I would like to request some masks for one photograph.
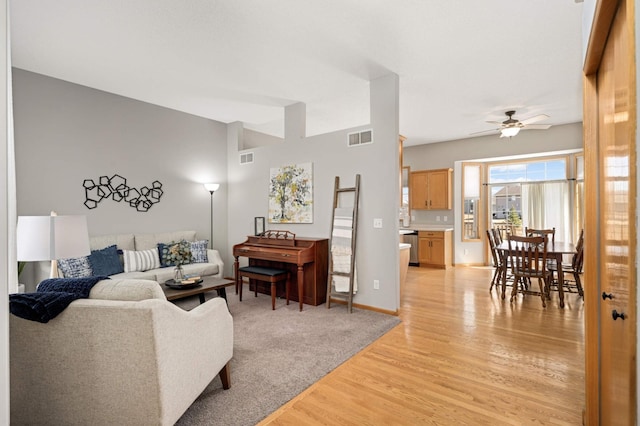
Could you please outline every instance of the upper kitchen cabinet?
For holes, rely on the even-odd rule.
[[[411,208],[425,210],[448,210],[452,208],[452,169],[448,168],[444,169],[416,171],[410,173],[410,178]]]

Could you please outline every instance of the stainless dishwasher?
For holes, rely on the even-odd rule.
[[[403,243],[407,243],[411,245],[410,251],[409,264],[411,266],[419,266],[418,251],[418,242],[419,244],[418,235],[418,231],[408,231],[408,232],[401,234],[401,240]]]

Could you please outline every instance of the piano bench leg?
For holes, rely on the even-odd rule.
[[[271,284],[271,296],[272,306],[272,310],[275,310],[276,289],[276,287],[277,285],[275,281],[272,281]]]

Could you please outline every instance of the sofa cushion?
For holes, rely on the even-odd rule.
[[[188,241],[194,241],[196,237],[196,231],[177,231],[173,232],[154,233],[146,234],[135,234],[135,250],[144,250],[156,248],[158,243],[162,243],[174,241],[179,241],[183,240]]]
[[[89,297],[91,299],[111,300],[132,301],[137,301],[149,299],[157,299],[166,300],[163,290],[157,282],[149,280],[135,279],[111,279],[98,282],[91,290]]]
[[[157,271],[163,270],[167,270],[167,268],[157,268],[159,269],[154,269],[146,271],[122,272],[124,273],[115,274],[110,276],[111,279],[134,279],[151,280],[156,281]]]
[[[124,250],[135,250],[135,245],[134,234],[115,234],[111,235],[92,236],[90,239],[90,248],[93,250],[101,249],[112,245],[116,245],[119,249]]]
[[[100,250],[92,250],[89,256],[89,262],[94,275],[102,275],[106,276],[123,272],[124,270],[118,254],[116,245],[112,245]]]
[[[158,251],[157,249],[151,249],[147,250],[136,251],[128,250],[123,250],[124,272],[146,271],[160,267],[160,263]]]
[[[92,269],[87,256],[82,257],[63,259],[58,259],[58,266],[60,270],[65,278],[79,278],[88,277],[93,275]]]
[[[204,263],[208,262],[207,250],[208,244],[208,240],[200,240],[191,242],[191,251],[192,255],[191,262],[194,263]]]

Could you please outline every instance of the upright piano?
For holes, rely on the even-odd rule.
[[[327,286],[329,246],[328,239],[297,237],[293,233],[286,231],[266,231],[258,236],[249,236],[245,242],[233,246],[234,266],[234,274],[238,277],[239,257],[247,257],[250,266],[259,266],[285,270],[289,271],[291,282],[290,299],[299,302],[302,295],[303,303],[316,306],[326,302],[326,290]],[[270,294],[270,286],[266,283],[250,279],[250,286],[252,290],[257,286],[257,291],[266,294]],[[283,297],[283,290],[279,289],[279,297]]]

